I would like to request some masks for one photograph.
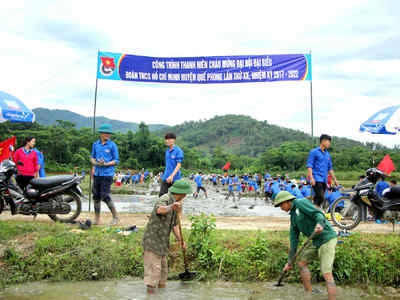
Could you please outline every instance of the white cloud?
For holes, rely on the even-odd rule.
[[[400,75],[400,57],[392,53],[398,53],[400,19],[397,1],[385,1],[384,5],[376,1],[342,1],[331,3],[320,1],[250,1],[243,2],[206,0],[196,3],[184,1],[120,1],[112,5],[107,1],[27,1],[17,0],[3,2],[0,14],[0,55],[4,72],[0,73],[0,88],[21,98],[31,107],[43,107],[68,109],[86,115],[92,115],[96,67],[96,55],[99,50],[154,56],[192,56],[291,53],[304,53],[312,49],[313,59],[315,134],[324,132],[356,139],[382,142],[388,145],[398,144],[395,137],[371,136],[357,132],[359,125],[373,113],[386,106],[398,103],[399,95],[396,80]],[[175,124],[188,120],[197,120],[227,113],[244,114],[276,124],[310,132],[309,82],[214,85],[166,85],[129,83],[99,80],[97,114],[128,121]],[[389,45],[393,50],[377,51],[384,45]],[[384,57],[382,53],[391,53],[391,58]]]

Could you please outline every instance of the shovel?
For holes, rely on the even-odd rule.
[[[181,222],[181,215],[179,212],[177,215],[179,230],[181,237],[181,246],[184,262],[184,264],[185,272],[179,274],[179,278],[183,281],[188,281],[193,280],[196,274],[196,272],[190,272],[188,269],[188,263],[186,253],[186,249],[184,249],[184,242],[182,229]]]
[[[307,239],[302,246],[293,257],[289,260],[288,264],[291,265],[295,262],[297,258],[304,250],[310,243],[316,234],[314,231]],[[285,270],[284,272],[283,270],[279,277],[278,282],[274,285],[277,286],[283,286],[282,281],[286,274]]]

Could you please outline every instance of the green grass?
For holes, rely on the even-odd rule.
[[[142,248],[141,243],[143,229],[128,236],[123,236],[115,232],[115,228],[98,227],[79,233],[74,232],[75,226],[62,224],[13,221],[1,221],[0,226],[0,286],[39,280],[64,281],[97,280],[121,278],[125,276],[143,276]],[[273,281],[278,277],[286,261],[289,244],[288,232],[262,231],[216,230],[213,219],[203,216],[192,218],[193,230],[185,230],[184,234],[188,242],[188,253],[191,270],[197,271],[199,280],[262,281]],[[339,284],[371,283],[378,285],[398,286],[400,282],[400,241],[398,233],[388,234],[361,234],[355,233],[337,245],[337,253],[334,268],[334,275]],[[174,279],[183,269],[183,263],[179,245],[172,242],[169,259],[170,275]],[[321,280],[318,269],[318,265],[315,261],[311,266],[314,280]],[[298,281],[297,271],[288,276],[287,281]]]

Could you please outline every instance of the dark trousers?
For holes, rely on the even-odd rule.
[[[161,197],[163,195],[168,193],[169,186],[170,188],[172,185],[171,183],[167,183],[167,182],[163,180],[161,184],[160,192],[159,193],[159,197]]]
[[[110,193],[111,191],[111,186],[113,182],[113,177],[111,176],[94,176],[92,191],[93,193],[93,197],[94,201],[102,201],[106,202],[111,201]]]
[[[16,181],[20,188],[24,191],[25,191],[26,187],[29,183],[34,177],[34,176],[17,175],[16,177]]]
[[[206,193],[206,189],[202,186],[197,186],[197,190],[196,193],[198,194],[200,191],[201,190],[205,193]]]
[[[313,201],[315,205],[320,206],[323,202],[325,198],[326,184],[327,183],[321,182],[316,182],[314,186],[313,187],[314,194]]]
[[[101,201],[105,202],[110,210],[113,214],[114,217],[115,212],[113,212],[113,210],[115,211],[115,207],[113,202],[110,196],[111,188],[111,186],[113,182],[113,177],[111,176],[94,176],[93,179],[93,184],[92,189],[94,204],[95,213],[98,214],[100,213],[101,205]]]
[[[265,197],[265,201],[267,201],[271,199],[272,197],[272,192],[268,191],[266,191],[265,193],[264,191]],[[271,201],[272,203],[272,200]]]

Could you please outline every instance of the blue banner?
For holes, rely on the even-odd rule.
[[[102,79],[148,82],[171,83],[188,83],[192,84],[223,83],[265,82],[280,81],[299,81],[312,79],[311,66],[311,54],[258,55],[240,56],[220,56],[198,57],[173,57],[165,58],[141,56],[126,54],[107,52],[99,52],[98,59],[98,63],[97,78]]]

